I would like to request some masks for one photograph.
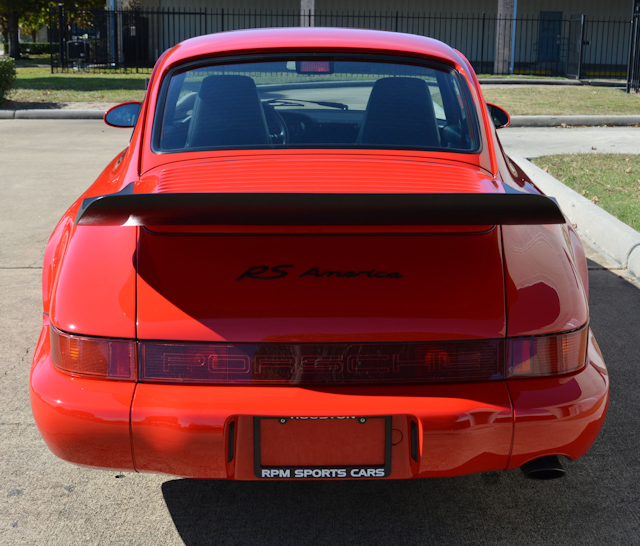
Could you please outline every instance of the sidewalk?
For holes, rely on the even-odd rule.
[[[508,127],[497,132],[505,151],[511,156],[522,156],[529,158],[547,155],[574,153],[611,153],[640,154],[640,128],[632,127],[532,128],[514,127]]]

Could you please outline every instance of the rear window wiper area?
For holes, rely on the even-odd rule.
[[[286,99],[273,99],[262,101],[268,104],[282,106],[298,106],[302,103],[309,103],[327,107],[340,109],[345,111],[349,109],[348,105],[336,102],[317,101],[297,99],[292,99],[288,98]]]

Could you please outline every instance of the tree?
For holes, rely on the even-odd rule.
[[[0,21],[4,17],[7,21],[10,42],[9,55],[15,59],[20,58],[19,33],[20,18],[28,17],[40,13],[51,5],[56,5],[49,0],[0,0]],[[65,8],[78,10],[94,8],[104,7],[104,0],[60,0],[60,3],[64,4]]]
[[[0,15],[6,18],[9,35],[10,46],[9,49],[9,55],[15,59],[20,58],[19,37],[19,21],[20,17],[28,13],[32,13],[38,9],[46,6],[47,2],[40,0],[0,0]]]
[[[36,42],[37,32],[42,28],[48,24],[48,19],[49,11],[46,6],[38,11],[32,13],[28,13],[22,16],[19,20],[19,25],[20,31],[29,34],[31,37],[33,42]]]
[[[0,31],[2,34],[3,43],[6,44],[9,42],[9,33],[8,20],[6,16],[4,14],[0,13]]]

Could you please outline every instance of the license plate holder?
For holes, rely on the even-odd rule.
[[[388,478],[391,473],[391,458],[392,416],[362,416],[352,417],[359,422],[363,419],[367,420],[379,419],[384,421],[384,465],[354,465],[308,466],[263,466],[261,459],[261,420],[277,420],[285,426],[293,418],[289,417],[267,416],[254,416],[253,421],[254,455],[254,471],[257,478],[262,479],[363,479]],[[308,418],[312,419],[324,419],[322,418]]]

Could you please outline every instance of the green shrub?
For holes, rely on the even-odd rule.
[[[4,57],[0,59],[0,107],[2,106],[5,96],[12,86],[16,75],[15,64],[12,58]]]
[[[50,54],[50,42],[25,42],[20,44],[20,51],[21,55],[25,55]],[[4,54],[8,56],[9,50],[9,43],[3,43]]]
[[[50,42],[27,42],[20,44],[20,50],[22,55],[26,55],[30,54],[34,55],[39,54],[46,54],[50,53]]]

